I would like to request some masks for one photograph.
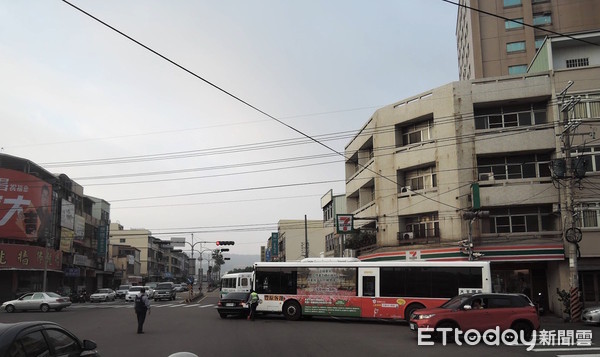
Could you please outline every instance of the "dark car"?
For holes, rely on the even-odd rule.
[[[247,302],[250,294],[246,292],[231,292],[226,295],[218,301],[217,310],[221,318],[225,318],[229,315],[235,315],[245,317],[249,315],[250,307]]]
[[[26,321],[28,322],[8,323],[0,323],[0,356],[46,356],[50,357],[57,356],[100,356],[96,350],[97,346],[95,342],[88,340],[81,340],[64,328],[54,322],[40,321]]]
[[[540,327],[539,318],[535,307],[528,297],[522,294],[484,293],[464,294],[456,296],[438,308],[420,309],[413,312],[410,318],[410,329],[416,331],[420,328],[430,328],[436,331],[441,328],[452,328],[450,338],[453,338],[452,333],[457,329],[464,331],[472,329],[482,332],[498,327],[502,331],[511,329],[517,332],[522,331],[528,337],[532,332]]]

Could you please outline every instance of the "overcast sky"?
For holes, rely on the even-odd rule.
[[[147,228],[160,238],[195,236],[193,241],[233,240],[232,254],[258,254],[280,219],[322,219],[320,198],[332,188],[335,194],[345,194],[343,158],[268,116],[273,117],[340,152],[378,108],[458,79],[455,31],[457,7],[439,0],[345,1],[171,1],[75,0],[71,3],[214,85],[207,83],[144,48],[60,0],[3,1],[0,10],[0,146],[3,153],[28,159],[55,173],[64,173],[84,187],[84,194],[101,198],[111,203],[111,220],[129,228]],[[216,86],[269,115],[262,114],[219,90]]]

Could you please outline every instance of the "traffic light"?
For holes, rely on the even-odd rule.
[[[216,245],[218,246],[223,245],[233,245],[236,243],[233,241],[216,241]]]

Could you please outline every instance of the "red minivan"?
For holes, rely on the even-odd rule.
[[[530,337],[533,331],[539,329],[539,317],[535,306],[527,296],[522,294],[488,293],[477,293],[458,295],[437,308],[422,309],[414,311],[410,318],[410,328],[414,331],[424,328],[433,329],[433,336],[439,336],[438,329],[444,328],[453,330],[447,334],[451,339],[457,329],[463,332],[472,329],[482,332],[498,328],[502,331],[511,329],[520,334],[522,330],[525,337]]]

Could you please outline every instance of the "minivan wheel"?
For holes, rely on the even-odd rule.
[[[13,305],[8,305],[8,307],[7,305],[5,309],[7,311],[5,312],[12,313],[16,310],[15,309]]]

